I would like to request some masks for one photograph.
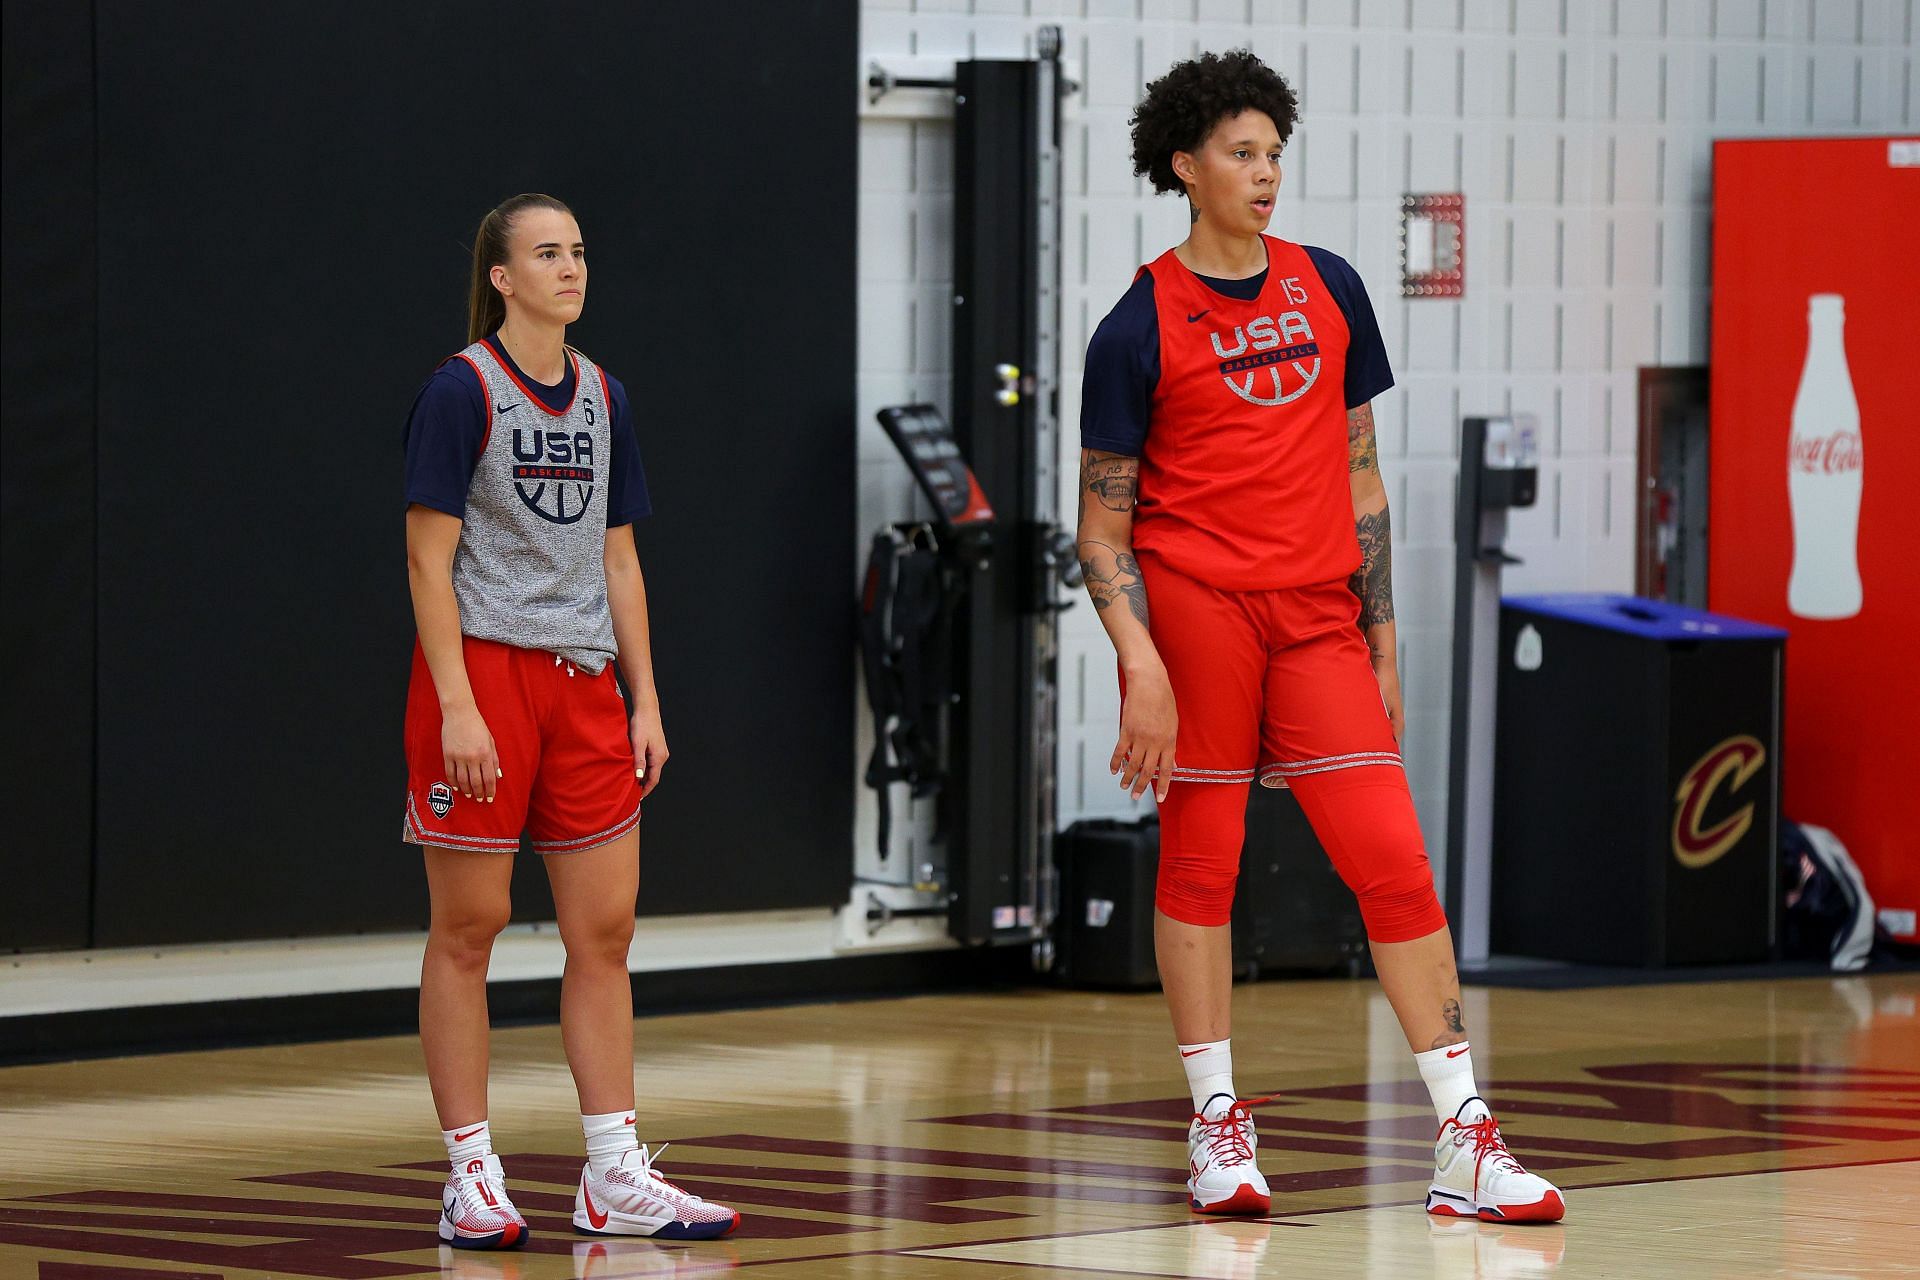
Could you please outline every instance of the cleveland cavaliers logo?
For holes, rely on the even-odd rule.
[[[1244,401],[1261,406],[1277,406],[1297,399],[1313,386],[1322,368],[1316,339],[1304,314],[1289,310],[1278,317],[1261,316],[1243,327],[1235,325],[1231,347],[1223,343],[1219,330],[1210,334],[1214,351],[1221,358],[1220,371],[1227,386]],[[1263,369],[1271,380],[1272,396],[1266,395],[1264,381],[1258,376]]]
[[[1708,865],[1728,853],[1748,832],[1753,823],[1755,806],[1751,801],[1728,817],[1710,827],[1703,825],[1706,808],[1724,783],[1727,792],[1739,791],[1763,765],[1767,754],[1762,743],[1750,735],[1734,735],[1714,747],[1696,762],[1678,786],[1672,832],[1672,846],[1675,859],[1683,866],[1696,869]]]
[[[513,464],[512,473],[517,493],[528,508],[547,521],[561,525],[576,523],[584,516],[593,493],[595,478],[592,435],[585,431],[523,429],[517,427],[512,431]],[[582,405],[589,425],[595,421],[592,400],[582,397]]]

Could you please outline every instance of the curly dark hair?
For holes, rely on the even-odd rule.
[[[1284,146],[1297,120],[1297,95],[1284,79],[1248,50],[1234,50],[1223,54],[1203,53],[1198,58],[1176,64],[1163,77],[1147,85],[1147,93],[1131,116],[1133,172],[1147,176],[1157,192],[1182,194],[1186,188],[1171,166],[1175,151],[1197,151],[1217,123],[1252,108],[1266,113],[1272,120]]]

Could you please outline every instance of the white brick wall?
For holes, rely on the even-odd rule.
[[[1301,123],[1286,157],[1275,234],[1328,247],[1353,261],[1370,290],[1400,383],[1375,406],[1395,519],[1395,580],[1409,725],[1408,769],[1431,846],[1444,843],[1456,420],[1464,413],[1514,410],[1539,414],[1546,453],[1539,507],[1513,516],[1510,547],[1527,562],[1506,577],[1509,590],[1631,589],[1635,368],[1644,363],[1705,363],[1710,152],[1713,138],[1914,130],[1916,0],[863,0],[862,64],[907,56],[1030,56],[1035,28],[1057,21],[1085,88],[1068,106],[1065,155],[1064,472],[1077,446],[1079,352],[1138,264],[1185,235],[1181,202],[1152,196],[1128,167],[1127,117],[1145,81],[1199,50],[1251,46],[1302,92]],[[861,123],[860,527],[865,532],[914,510],[910,481],[871,417],[875,406],[915,396],[947,401],[950,125],[875,118]],[[1063,620],[1060,819],[1131,811],[1103,770],[1119,714],[1110,648],[1090,608],[1077,608]],[[1397,205],[1402,191],[1464,191],[1469,227],[1465,299],[1403,301],[1397,294]],[[871,844],[872,797],[861,792],[861,847]]]

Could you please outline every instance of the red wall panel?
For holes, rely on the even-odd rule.
[[[1911,164],[1920,142],[1884,138],[1722,141],[1714,149],[1709,593],[1713,609],[1788,628],[1784,801],[1787,816],[1833,829],[1857,860],[1881,909],[1906,914],[1900,932],[1909,942],[1920,897],[1920,517],[1920,167]]]

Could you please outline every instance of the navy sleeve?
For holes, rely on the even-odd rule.
[[[408,420],[405,435],[405,494],[407,504],[415,503],[462,518],[472,476],[488,428],[485,395],[476,372],[464,360],[452,359],[440,366],[417,395]]]
[[[1346,318],[1350,336],[1345,375],[1345,401],[1348,409],[1358,408],[1392,387],[1395,382],[1376,319],[1363,283],[1347,260],[1322,248],[1303,246]]]
[[[607,528],[613,528],[632,523],[653,513],[629,400],[623,384],[608,374],[611,450],[607,514]]]
[[[1147,435],[1152,398],[1160,376],[1158,321],[1151,274],[1143,270],[1123,297],[1096,329],[1088,348],[1084,367],[1081,415],[1081,447],[1135,457],[1142,455]]]

